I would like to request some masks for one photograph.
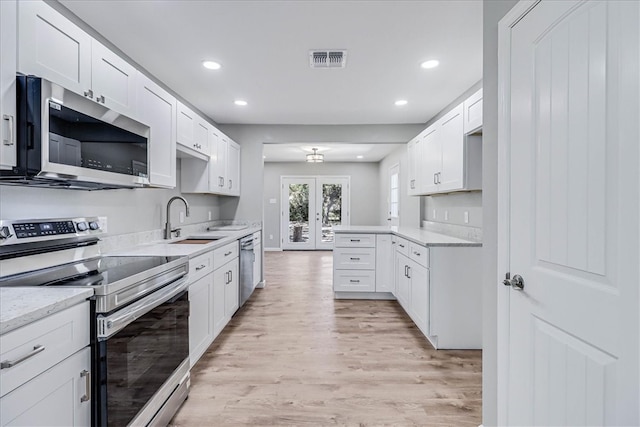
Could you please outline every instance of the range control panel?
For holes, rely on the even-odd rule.
[[[106,217],[84,217],[80,218],[49,219],[43,220],[18,220],[14,221],[4,220],[0,221],[0,245],[15,243],[22,243],[46,240],[52,240],[76,236],[101,235],[106,234]]]
[[[75,234],[76,230],[73,221],[58,221],[54,222],[38,222],[14,224],[13,228],[18,239],[31,237],[66,234]]]

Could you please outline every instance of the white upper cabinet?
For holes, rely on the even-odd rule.
[[[409,195],[426,195],[430,194],[477,190],[481,189],[482,167],[482,135],[466,135],[464,128],[465,119],[464,112],[464,102],[454,108],[407,144],[407,151],[409,159]],[[412,167],[415,172],[412,178],[411,174]],[[416,182],[412,189],[412,179]]]
[[[135,68],[93,38],[44,2],[34,1],[19,2],[18,21],[18,71],[27,74],[31,74],[44,78],[128,116],[132,116],[136,112],[135,79],[137,74]]]
[[[227,186],[228,194],[234,196],[240,196],[240,146],[233,141],[229,140],[227,154]]]
[[[210,151],[210,125],[196,113],[185,105],[178,101],[177,106],[177,141],[179,150],[188,154],[206,161],[209,159]]]
[[[91,88],[95,100],[102,103],[109,108],[131,117],[135,115],[136,109],[136,80],[137,72],[135,68],[96,40],[92,40],[92,49]]]
[[[441,165],[439,173],[437,177],[438,191],[457,190],[466,189],[464,181],[464,163],[465,159],[464,144],[465,139],[463,131],[463,109],[461,104],[448,113],[440,120],[439,137],[441,144]]]
[[[197,159],[182,158],[181,179],[181,191],[187,193],[202,193],[235,196],[240,196],[240,146],[222,133],[212,125],[209,132],[210,152],[209,162],[205,163]]]
[[[464,133],[467,134],[475,131],[482,127],[483,117],[483,91],[480,89],[466,100],[463,102],[464,114]]]
[[[17,54],[16,46],[17,28],[17,2],[13,0],[2,0],[0,4],[0,117],[0,169],[10,169],[16,165],[16,89],[15,82]]]
[[[92,38],[86,33],[44,2],[38,1],[23,1],[19,3],[18,71],[27,74],[31,74],[45,78],[77,93],[84,95],[91,87],[91,46]]]
[[[176,187],[176,113],[177,103],[174,97],[155,83],[145,76],[139,73],[137,79],[137,116],[139,120],[150,127],[150,132],[148,144],[149,172],[150,183],[154,186],[172,188]]]

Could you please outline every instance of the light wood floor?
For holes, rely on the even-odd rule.
[[[264,426],[273,425],[296,426],[350,425],[357,426],[478,426],[481,422],[481,351],[435,351],[395,301],[356,301],[334,300],[332,292],[332,252],[267,252],[265,260],[267,287],[256,291],[191,371],[191,387],[189,397],[171,422],[171,426]]]

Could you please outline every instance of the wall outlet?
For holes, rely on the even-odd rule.
[[[469,213],[470,212],[466,211],[464,213],[464,223],[469,223]]]
[[[271,240],[273,240],[273,236],[271,233],[269,236],[270,241]]]
[[[208,211],[208,220],[211,221],[212,219],[212,212],[210,211]]]
[[[448,221],[449,216],[448,215],[448,210],[445,210],[444,215],[444,220],[447,221]]]
[[[179,221],[180,223],[184,223],[184,221],[185,217],[184,212],[181,211],[179,214]]]
[[[275,198],[271,198],[270,200],[269,198],[269,203],[271,204],[275,204],[277,203],[277,199]]]
[[[436,209],[433,209],[432,214],[432,219],[434,219],[434,221],[437,217],[436,213]]]

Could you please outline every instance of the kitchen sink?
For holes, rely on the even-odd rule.
[[[221,238],[210,238],[204,239],[192,238],[188,238],[186,239],[170,243],[171,244],[207,244],[218,240]]]

